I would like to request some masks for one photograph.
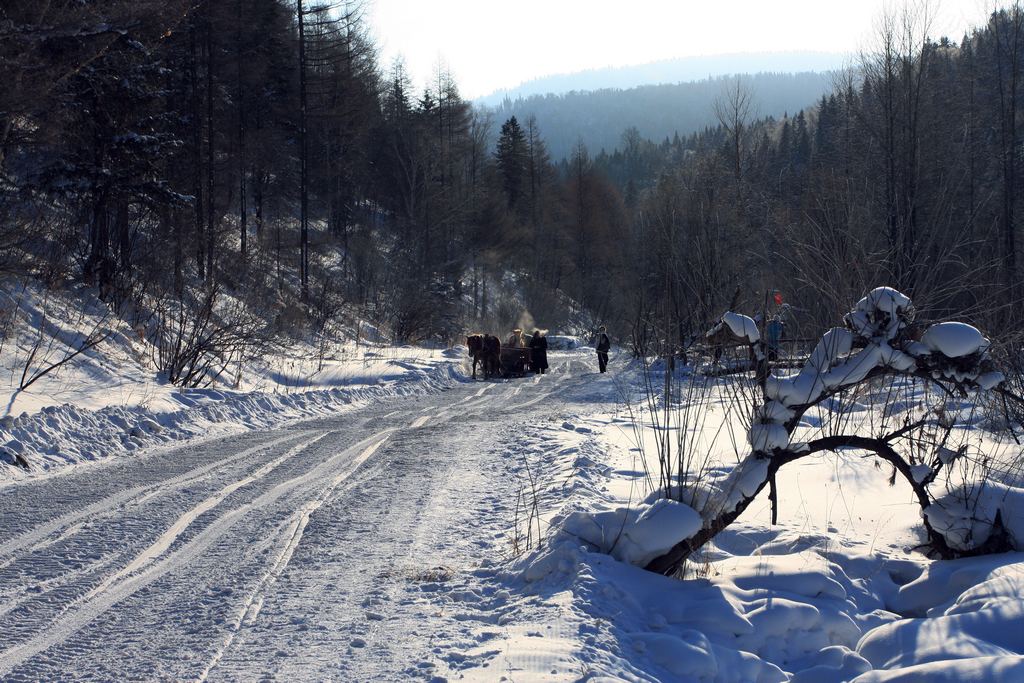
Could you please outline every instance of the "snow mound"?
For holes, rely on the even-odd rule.
[[[996,517],[999,516],[1014,548],[1020,550],[1024,541],[1024,489],[993,482],[988,482],[983,485],[976,483],[968,487],[960,487],[937,498],[923,513],[935,531],[939,532],[953,549],[966,551],[979,547],[989,539],[995,524]]]
[[[1021,680],[1024,672],[1024,631],[1018,627],[1024,617],[1024,606],[1019,597],[1024,584],[1024,556],[1015,554],[932,563],[919,578],[902,587],[892,601],[894,607],[919,616],[896,621],[868,631],[857,646],[858,652],[878,670],[854,679],[860,683],[872,681],[971,681]]]
[[[945,322],[931,325],[922,336],[921,341],[930,351],[939,353],[949,358],[958,358],[983,352],[989,347],[990,343],[977,328],[962,322]]]
[[[849,330],[838,328],[832,328],[825,333],[815,347],[806,365],[806,369],[815,371],[819,374],[824,373],[842,357],[850,353],[853,341],[853,335]]]
[[[567,516],[562,525],[565,531],[596,546],[602,551],[626,563],[642,566],[671,549],[675,544],[697,533],[701,528],[703,523],[699,514],[689,506],[671,499],[659,498],[648,504],[600,512],[574,512]]]
[[[789,444],[789,434],[781,424],[771,423],[769,424],[755,424],[750,428],[748,439],[751,446],[754,451],[765,453],[769,453],[776,449],[783,449]]]
[[[761,337],[756,323],[751,317],[733,312],[727,310],[713,328],[707,332],[706,337],[710,339],[726,330],[732,336],[754,345]]]
[[[1005,376],[1002,372],[996,371],[990,371],[979,375],[974,381],[977,386],[983,390],[988,391],[994,388],[1005,381]]]
[[[956,683],[990,681],[1017,681],[1024,680],[1024,658],[1013,655],[948,660],[944,660],[888,671],[871,671],[854,679],[852,683]]]

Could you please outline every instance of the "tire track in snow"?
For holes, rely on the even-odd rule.
[[[575,378],[568,373],[569,367],[563,366],[563,372],[558,373],[550,372],[531,381],[530,384],[535,384],[537,388],[537,394],[531,398],[521,402],[509,405],[502,401],[513,399],[523,391],[523,384],[515,386],[501,396],[494,396],[490,401],[474,401],[484,390],[496,386],[492,384],[484,388],[468,401],[463,403],[466,409],[462,414],[471,417],[480,415],[482,411],[494,403],[500,404],[503,409],[513,412],[535,405],[540,402],[549,399],[568,382]],[[541,384],[540,377],[546,377],[551,378]]]
[[[232,456],[188,471],[182,474],[157,483],[131,488],[106,497],[84,508],[67,513],[50,521],[39,525],[5,542],[0,544],[0,557],[10,555],[4,560],[0,560],[0,571],[16,560],[15,554],[26,549],[30,552],[53,542],[40,543],[53,534],[74,526],[93,516],[101,516],[115,508],[140,502],[169,489],[189,484],[216,470],[289,441],[297,439],[309,434],[309,431],[284,436],[245,450]]]
[[[210,661],[197,678],[200,682],[204,681],[220,661],[232,644],[242,628],[253,623],[258,616],[263,604],[263,593],[287,567],[295,551],[298,547],[310,518],[330,497],[338,486],[348,478],[349,474],[370,457],[390,438],[390,434],[369,446],[354,459],[350,470],[336,476],[322,494],[299,510],[288,525],[284,534],[285,541],[279,554],[272,565],[250,592],[236,614],[229,633]]]
[[[188,486],[214,471],[229,468],[240,460],[259,455],[280,445],[309,435],[314,431],[300,431],[281,438],[273,439],[259,446],[245,449],[222,460],[189,470],[171,478],[126,490],[34,528],[4,544],[16,548],[11,556],[0,563],[0,572],[14,564],[12,571],[18,574],[20,564],[26,564],[19,573],[38,577],[30,589],[12,584],[10,589],[0,593],[0,619],[5,619],[14,611],[42,600],[54,603],[70,600],[66,595],[74,584],[89,580],[90,575],[102,576],[106,571],[115,571],[118,563],[117,550],[83,561],[77,565],[65,562],[60,574],[47,578],[39,578],[38,554],[50,547],[70,541],[76,537],[87,538],[93,533],[91,518],[102,519],[157,496]]]
[[[371,411],[358,426],[313,420],[317,429],[353,435],[344,441],[369,433],[373,435],[354,445],[337,444],[346,450],[319,462],[332,451],[323,444],[288,468],[280,468],[258,486],[247,489],[245,498],[259,496],[236,510],[225,510],[223,505],[203,518],[204,530],[196,523],[161,555],[83,604],[66,597],[49,598],[62,611],[29,620],[17,635],[16,648],[0,653],[0,680],[11,672],[26,679],[61,678],[61,670],[72,676],[110,678],[129,663],[117,664],[117,655],[133,651],[138,659],[128,668],[137,676],[146,676],[146,666],[163,665],[159,670],[149,669],[149,675],[189,679],[207,665],[211,677],[224,677],[231,661],[240,660],[240,671],[256,676],[260,668],[254,668],[246,646],[254,637],[270,638],[267,663],[276,666],[278,645],[297,654],[310,646],[309,641],[289,646],[272,620],[268,630],[262,627],[277,599],[296,576],[307,576],[311,571],[301,561],[319,534],[328,533],[319,525],[340,499],[347,501],[358,485],[387,476],[384,457],[355,463],[363,451],[396,432],[406,432],[411,450],[425,438],[449,440],[441,424],[475,427],[474,415],[485,415],[487,425],[518,419],[518,406],[509,400],[514,392],[534,403],[583,380],[558,368],[553,378],[534,384],[526,381],[489,383],[433,401],[433,415],[417,406],[388,413],[383,419],[398,415],[400,425],[381,431],[379,412]],[[171,641],[157,643],[159,651],[149,652],[147,644],[132,641],[126,628],[147,629],[155,617],[161,619],[161,632],[173,638],[178,616],[202,617],[202,622],[183,622],[195,630],[181,641],[191,643],[190,650],[180,650],[184,659],[175,659]],[[328,480],[333,484],[339,476],[342,480],[309,517],[297,512]],[[371,500],[356,504],[364,513],[357,516],[366,529],[375,529],[380,519],[369,516],[377,509]],[[164,503],[161,518],[172,519],[179,515],[182,499],[199,495],[186,489],[172,498],[179,507],[173,513]],[[183,612],[172,606],[203,591],[212,592],[213,604],[203,598]],[[430,420],[430,427],[421,434],[406,430],[418,411]],[[309,586],[311,598],[338,574],[315,576]],[[201,484],[205,496],[228,480],[221,472]],[[244,570],[232,562],[255,542],[267,554],[247,553]],[[90,569],[93,576],[86,588],[117,567]],[[473,436],[479,429],[458,430],[473,445],[482,437]],[[169,606],[157,615],[150,609],[156,597]],[[362,572],[372,567],[364,563],[344,566]],[[234,593],[224,589],[226,579],[235,585]],[[118,520],[134,511],[116,510]],[[221,653],[216,661],[209,659],[217,647]],[[128,559],[123,554],[115,563],[118,567]],[[61,534],[75,534],[70,525]],[[403,465],[420,462],[415,456]],[[283,480],[308,468],[309,472]],[[410,490],[423,488],[420,480]],[[354,530],[350,540],[361,539]],[[32,655],[53,648],[42,656]],[[244,499],[239,493],[232,500]]]
[[[178,537],[201,515],[218,505],[229,495],[240,488],[261,479],[290,458],[312,446],[326,436],[326,431],[309,440],[292,447],[282,455],[259,468],[250,474],[224,487],[194,507],[182,514],[157,540],[122,569],[109,577],[86,594],[83,599],[88,600],[101,593],[120,580],[149,564],[164,554]]]
[[[173,570],[186,566],[253,510],[265,508],[296,488],[323,480],[340,464],[341,470],[334,472],[328,487],[332,492],[358,469],[397,428],[391,428],[381,431],[336,454],[304,473],[280,483],[251,501],[224,513],[176,550],[172,551],[89,599],[78,601],[65,609],[63,618],[41,625],[36,635],[0,653],[0,680],[25,661],[50,648],[67,641],[70,637],[113,607]]]
[[[522,385],[517,385],[511,388],[501,396],[482,396],[486,391],[492,388],[495,384],[488,384],[470,397],[462,401],[460,406],[463,410],[463,414],[478,415],[483,410],[494,404],[500,404],[502,400],[506,400],[514,397],[522,391]],[[409,425],[409,429],[418,429],[423,427],[430,421],[446,423],[451,420],[453,408],[450,406],[442,409],[433,415],[425,415],[417,418]],[[538,398],[527,403],[531,404],[548,396],[543,395]],[[427,407],[420,412],[436,409],[433,407]]]

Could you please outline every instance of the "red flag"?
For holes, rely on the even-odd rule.
[[[783,304],[783,297],[781,292],[776,291],[774,294],[774,301],[775,305],[780,306]]]

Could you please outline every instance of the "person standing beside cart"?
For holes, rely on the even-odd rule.
[[[608,362],[608,352],[610,348],[610,340],[606,332],[606,326],[601,326],[598,330],[595,341],[595,346],[597,354],[600,372],[605,374]]]
[[[548,346],[547,338],[541,330],[535,329],[529,343],[531,351],[531,366],[536,374],[545,374],[549,366],[546,355]]]

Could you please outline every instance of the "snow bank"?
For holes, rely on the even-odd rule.
[[[1024,680],[1024,658],[1017,655],[1010,655],[953,660],[944,660],[887,671],[872,671],[854,679],[854,683],[960,683],[1007,682]]]
[[[177,410],[155,411],[143,406],[115,406],[92,410],[71,405],[47,406],[38,413],[0,418],[0,461],[12,462],[18,456],[26,460],[34,472],[47,471],[75,463],[130,453],[143,448],[221,432],[269,428],[290,420],[335,414],[349,406],[387,398],[439,390],[466,379],[461,361],[439,361],[432,365],[393,366],[387,380],[374,384],[290,393],[236,392],[225,390],[180,390],[169,395],[180,406]],[[0,481],[24,475],[22,468],[0,467]]]
[[[997,515],[1008,533],[1013,547],[1018,550],[1024,549],[1024,489],[1005,485],[997,482],[975,482],[969,486],[960,487],[937,498],[923,513],[936,531],[941,533],[951,547],[964,552],[980,546],[988,540],[992,532]]]
[[[1024,618],[1024,605],[1020,598],[1024,582],[1024,555],[1015,554],[931,563],[919,578],[902,587],[891,602],[894,608],[918,616],[892,622],[869,631],[858,644],[857,651],[878,670],[855,679],[859,683],[878,681],[986,681],[1019,680],[1024,674],[1024,629],[1019,628]]]

